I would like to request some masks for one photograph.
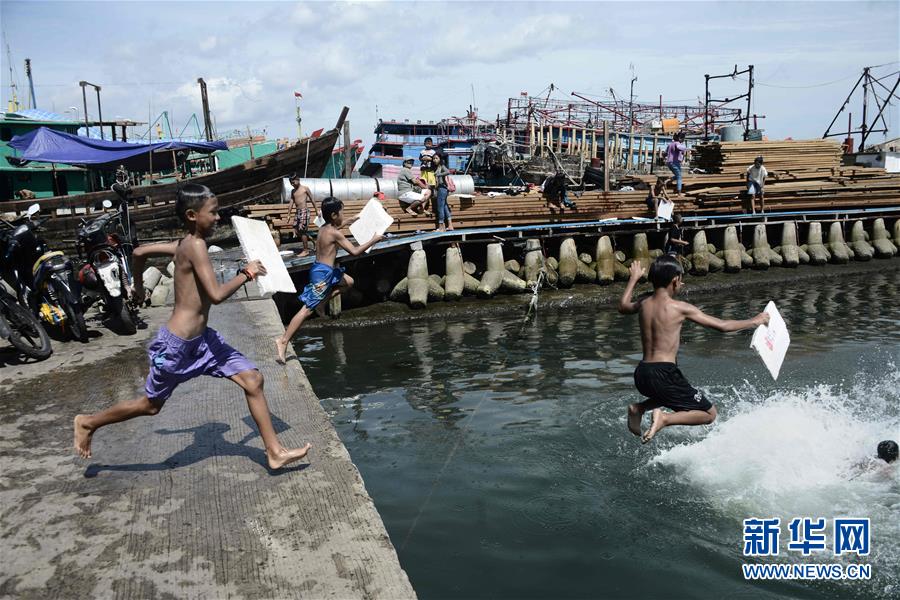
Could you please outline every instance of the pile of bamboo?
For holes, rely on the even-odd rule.
[[[793,141],[725,142],[713,142],[698,144],[692,148],[691,168],[698,168],[709,174],[743,175],[757,156],[763,156],[765,166],[768,172],[781,171],[813,171],[839,168],[841,163],[841,148],[837,142],[828,140],[799,140]]]

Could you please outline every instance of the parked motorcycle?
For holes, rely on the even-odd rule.
[[[115,211],[106,213],[89,220],[83,219],[78,229],[77,244],[79,255],[86,262],[79,272],[78,277],[91,303],[98,299],[102,302],[104,316],[110,323],[112,329],[127,335],[136,333],[137,306],[129,302],[129,292],[132,287],[133,278],[130,265],[133,243],[127,223],[127,206],[123,201],[123,207]],[[112,203],[106,199],[103,203],[104,208],[112,208]]]
[[[3,276],[16,292],[21,304],[31,309],[32,313],[48,324],[58,327],[75,339],[87,342],[87,331],[84,320],[84,307],[81,300],[81,287],[75,277],[72,262],[60,251],[50,250],[45,241],[36,233],[40,226],[47,218],[36,221],[32,218],[39,212],[39,204],[29,206],[26,214],[12,221],[2,221],[7,226],[0,237],[3,258]]]
[[[50,339],[40,321],[25,307],[21,305],[15,297],[7,291],[4,285],[0,284],[0,338],[6,339],[19,351],[29,357],[42,360],[50,356],[52,349]]]

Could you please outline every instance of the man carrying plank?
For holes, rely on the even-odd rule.
[[[642,443],[648,443],[662,428],[672,425],[701,425],[713,423],[717,415],[716,407],[688,382],[677,365],[681,328],[685,320],[690,320],[705,327],[724,332],[744,330],[768,323],[769,316],[765,311],[748,320],[722,320],[706,314],[690,303],[674,300],[682,285],[683,268],[675,256],[662,255],[650,265],[649,279],[655,289],[632,301],[634,288],[644,273],[639,261],[634,261],[630,268],[630,278],[619,303],[619,312],[623,314],[639,314],[643,352],[643,358],[634,371],[635,386],[647,400],[629,405],[627,415],[628,428],[635,436],[642,436]],[[650,429],[642,435],[641,425],[643,414],[652,409],[652,424]],[[663,412],[662,407],[669,408],[672,412]]]

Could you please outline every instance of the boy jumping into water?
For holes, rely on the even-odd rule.
[[[188,183],[177,192],[176,211],[188,230],[187,235],[177,242],[150,245],[136,249],[134,255],[134,297],[144,298],[142,276],[145,259],[150,256],[173,256],[175,267],[174,277],[175,307],[166,325],[162,326],[149,348],[150,370],[145,386],[145,394],[136,400],[120,402],[101,412],[90,415],[77,415],[74,420],[74,449],[82,458],[91,458],[91,437],[100,427],[142,416],[157,415],[178,385],[201,375],[229,378],[244,390],[251,415],[256,423],[263,441],[268,464],[271,469],[278,469],[305,457],[312,445],[291,449],[284,448],[276,436],[263,390],[263,377],[252,362],[226,343],[218,333],[207,326],[210,305],[222,303],[243,285],[266,271],[259,261],[252,261],[227,283],[219,285],[207,251],[206,239],[214,230],[219,218],[217,199],[207,187]]]
[[[283,365],[288,344],[310,314],[324,303],[353,285],[353,279],[344,273],[344,268],[334,266],[338,247],[342,248],[351,256],[359,256],[384,237],[377,235],[364,244],[356,246],[349,241],[339,229],[343,224],[343,202],[330,196],[322,201],[321,214],[326,223],[319,231],[316,243],[316,261],[310,269],[310,281],[299,297],[303,306],[289,323],[283,335],[275,340],[278,362]]]
[[[649,277],[655,291],[640,296],[636,301],[632,301],[633,290],[644,272],[638,260],[630,266],[630,279],[619,302],[619,312],[623,314],[639,313],[643,352],[643,359],[634,371],[635,386],[647,400],[629,405],[627,415],[628,429],[646,444],[664,427],[672,425],[702,425],[712,423],[717,415],[716,408],[697,390],[690,385],[677,366],[677,358],[682,324],[687,319],[706,327],[724,332],[738,331],[769,323],[769,316],[765,311],[748,320],[723,320],[707,315],[691,304],[674,299],[682,285],[683,269],[677,258],[663,254],[650,265]],[[652,409],[652,427],[642,435],[641,426],[643,414]],[[668,408],[675,412],[663,412],[661,407]]]

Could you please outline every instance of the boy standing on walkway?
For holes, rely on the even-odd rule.
[[[642,436],[643,443],[649,442],[662,428],[672,425],[701,425],[713,423],[717,415],[716,408],[702,393],[691,386],[677,366],[677,359],[682,324],[687,319],[706,327],[724,332],[738,331],[769,323],[769,315],[763,312],[748,320],[723,320],[704,314],[697,306],[674,299],[682,285],[683,269],[678,260],[669,254],[657,258],[650,266],[649,277],[655,291],[640,296],[636,301],[632,301],[633,290],[644,273],[639,261],[634,261],[630,268],[630,279],[619,302],[619,312],[623,314],[639,314],[643,352],[643,358],[634,372],[635,385],[640,393],[649,399],[642,402],[630,404],[627,414],[628,428],[635,436]],[[642,435],[641,426],[643,414],[652,409],[652,427]],[[661,407],[668,408],[674,412],[663,412]]]
[[[351,256],[358,256],[382,239],[383,235],[377,235],[364,244],[356,246],[349,241],[339,229],[343,224],[343,203],[335,198],[330,197],[323,200],[321,212],[326,223],[319,231],[316,244],[316,260],[310,270],[310,281],[298,299],[304,304],[287,326],[284,334],[275,340],[278,362],[283,365],[288,344],[310,314],[326,301],[352,287],[354,281],[350,276],[345,274],[343,268],[335,266],[337,248],[342,248]]]
[[[300,257],[306,257],[309,253],[308,245],[309,239],[310,216],[314,210],[318,216],[318,213],[309,188],[300,184],[300,179],[299,175],[291,174],[289,181],[293,189],[291,194],[292,206],[289,208],[288,219],[293,211],[294,217],[293,229],[296,236],[301,240],[302,250],[298,255]]]
[[[175,265],[174,279],[175,301],[173,312],[166,325],[162,326],[149,348],[150,370],[145,386],[145,394],[136,400],[120,402],[101,412],[90,415],[77,415],[74,420],[74,449],[82,458],[90,458],[92,436],[100,427],[142,416],[156,416],[178,385],[201,375],[229,378],[244,390],[249,409],[263,439],[268,464],[271,469],[279,469],[306,456],[312,445],[308,444],[301,448],[286,449],[280,443],[274,430],[263,390],[263,377],[252,362],[226,343],[216,331],[207,326],[210,305],[222,303],[243,285],[266,271],[259,261],[252,261],[227,283],[219,285],[207,251],[206,239],[214,230],[219,219],[217,199],[205,185],[187,184],[177,192],[176,211],[188,230],[187,235],[177,242],[140,247],[134,252],[135,297],[143,298],[142,272],[147,256],[173,256]]]

